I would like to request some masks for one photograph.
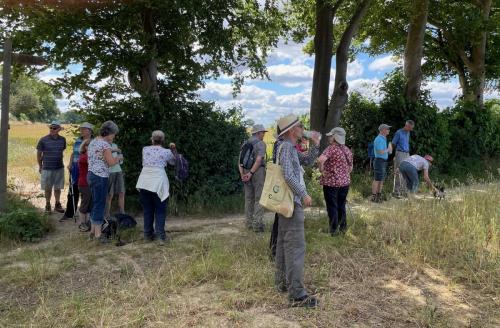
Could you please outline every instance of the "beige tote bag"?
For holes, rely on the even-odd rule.
[[[281,149],[281,145],[278,153],[277,160],[278,164],[270,163],[266,166],[266,176],[261,197],[259,202],[261,206],[268,210],[282,215],[287,218],[291,218],[294,210],[293,193],[284,178],[282,169],[279,163],[279,157]]]

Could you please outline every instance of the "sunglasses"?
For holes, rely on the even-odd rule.
[[[59,127],[50,127],[50,130],[58,130],[61,128]]]

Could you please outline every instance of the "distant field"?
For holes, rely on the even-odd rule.
[[[8,177],[9,181],[15,178],[19,178],[27,182],[36,183],[39,178],[38,167],[36,157],[36,146],[39,139],[49,133],[47,124],[37,123],[12,122],[10,125],[9,138],[8,161]],[[71,145],[73,144],[72,129],[68,124],[62,132],[62,135],[67,138],[68,146],[65,153],[65,165],[68,163],[71,152]]]

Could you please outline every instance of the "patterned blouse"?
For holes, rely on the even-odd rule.
[[[106,141],[102,139],[98,139],[96,138],[89,143],[87,154],[88,152],[88,171],[91,172],[100,177],[106,178],[109,177],[109,168],[105,160],[104,155],[104,151],[107,149],[111,149],[111,145]]]
[[[168,165],[167,164],[175,165],[175,158],[171,150],[164,148],[160,146],[147,146],[143,148],[142,155],[142,163],[143,167],[160,167],[162,168]]]
[[[328,159],[324,163],[324,169],[321,177],[320,178],[320,184],[324,186],[335,187],[344,187],[350,185],[350,176],[353,166],[353,157],[352,153],[348,147],[344,145],[333,144],[325,149],[322,155]]]

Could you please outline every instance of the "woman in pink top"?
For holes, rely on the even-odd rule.
[[[350,176],[353,166],[353,158],[352,153],[349,148],[345,145],[345,130],[339,127],[337,127],[327,134],[328,140],[330,144],[319,158],[319,163],[321,174],[320,183],[323,187],[325,201],[329,218],[329,223],[330,233],[332,236],[341,232],[345,232],[347,228],[346,215],[346,200],[349,189],[350,182]]]

